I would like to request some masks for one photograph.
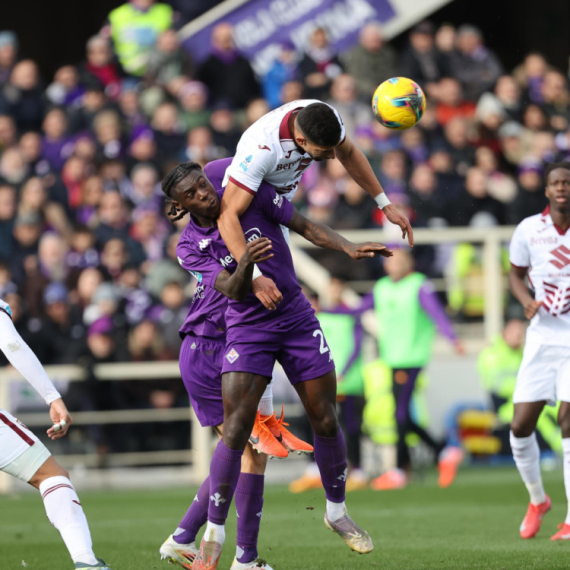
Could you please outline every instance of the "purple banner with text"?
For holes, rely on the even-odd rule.
[[[374,21],[385,24],[397,15],[389,0],[251,0],[210,25],[184,40],[184,45],[198,62],[205,59],[210,53],[210,39],[213,27],[221,21],[230,22],[234,27],[234,35],[237,48],[251,61],[254,68],[258,73],[263,73],[270,65],[279,51],[279,44],[285,41],[292,42],[299,51],[303,51],[311,31],[318,26],[327,30],[331,44],[339,51],[345,50],[356,43],[359,32],[365,23]]]

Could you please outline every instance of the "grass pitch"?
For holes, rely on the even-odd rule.
[[[474,469],[461,472],[454,486],[446,490],[437,489],[434,474],[402,491],[384,492],[361,491],[348,494],[347,503],[354,519],[371,533],[376,547],[373,553],[363,556],[350,552],[339,537],[327,530],[323,525],[324,497],[322,491],[291,496],[283,486],[267,487],[260,540],[260,554],[277,570],[437,570],[480,569],[485,570],[570,569],[570,543],[552,543],[549,539],[566,515],[566,504],[561,470],[544,476],[546,487],[553,500],[553,510],[546,516],[539,536],[526,542],[518,537],[518,528],[527,507],[527,492],[513,469]],[[174,570],[179,567],[160,561],[158,550],[162,542],[176,527],[193,497],[195,489],[140,492],[82,492],[80,497],[90,523],[97,555],[104,558],[115,570]],[[24,562],[28,570],[64,570],[73,567],[58,533],[47,521],[41,500],[37,494],[26,494],[19,497],[0,497],[0,570],[22,570]],[[218,569],[229,570],[235,549],[235,513],[228,523],[226,545]]]

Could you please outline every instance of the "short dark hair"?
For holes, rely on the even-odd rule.
[[[570,162],[566,161],[561,161],[559,162],[555,162],[547,164],[544,173],[545,182],[547,182],[549,176],[551,172],[559,168],[561,168],[570,171]]]
[[[310,104],[299,111],[297,118],[298,125],[309,142],[324,148],[336,147],[340,142],[342,130],[336,114],[330,106],[324,103],[319,102]]]
[[[185,162],[178,165],[169,172],[162,181],[161,186],[163,192],[171,203],[171,207],[167,214],[172,222],[179,220],[185,216],[188,212],[183,208],[178,208],[173,205],[171,193],[174,187],[188,176],[192,172],[196,170],[202,170],[201,165],[195,162]]]

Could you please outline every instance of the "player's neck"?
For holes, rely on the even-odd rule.
[[[554,224],[559,228],[565,232],[570,226],[570,210],[566,208],[561,210],[556,208],[551,205],[550,208],[550,214]]]
[[[217,220],[215,219],[208,218],[193,214],[192,213],[192,217],[196,225],[202,228],[208,228],[213,227],[217,224]]]

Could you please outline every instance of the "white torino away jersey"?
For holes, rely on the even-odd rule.
[[[529,268],[529,282],[535,293],[535,299],[543,302],[527,331],[527,340],[541,344],[564,346],[570,346],[570,231],[564,232],[553,223],[548,207],[543,213],[524,219],[516,228],[510,246],[510,261],[514,267]]]
[[[227,170],[223,181],[224,187],[230,180],[238,186],[251,193],[255,193],[263,180],[272,185],[278,193],[285,194],[288,201],[292,199],[304,171],[313,161],[309,154],[299,152],[293,140],[288,125],[288,120],[292,112],[321,101],[315,100],[297,100],[282,106],[266,114],[247,129],[239,141],[233,161]],[[341,141],[345,140],[345,129],[339,114],[335,111],[341,127]]]

